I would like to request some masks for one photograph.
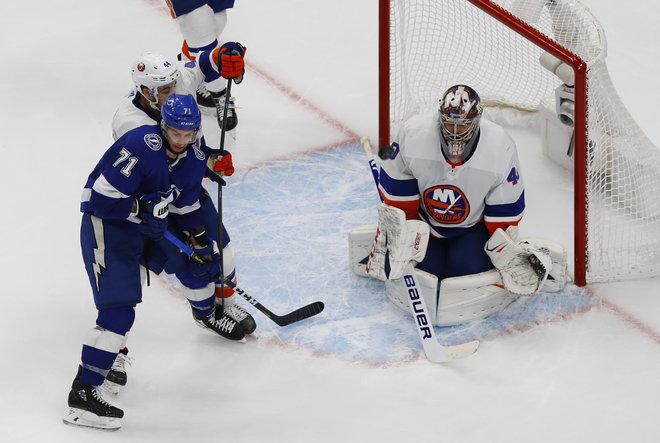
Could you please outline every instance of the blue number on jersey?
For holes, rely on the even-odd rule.
[[[514,185],[516,185],[520,178],[520,177],[514,166],[509,173],[508,177],[507,178],[507,182],[509,182],[513,184]]]

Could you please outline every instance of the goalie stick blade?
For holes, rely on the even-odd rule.
[[[444,363],[469,356],[475,353],[481,343],[477,339],[466,343],[449,346],[445,346],[441,345],[437,342],[429,343],[424,348],[425,353],[428,360],[435,363]],[[437,344],[437,346],[433,345],[433,343]]]
[[[274,322],[280,326],[285,326],[290,324],[296,322],[309,318],[316,315],[320,313],[324,310],[324,303],[319,301],[310,304],[302,307],[292,312],[282,316],[278,316],[274,315],[271,318]]]

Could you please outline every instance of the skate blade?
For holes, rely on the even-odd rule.
[[[67,414],[63,419],[63,423],[69,425],[74,426],[85,427],[105,431],[115,431],[121,428],[121,421],[119,418],[109,417],[101,417],[88,411],[86,411],[76,408],[70,408]]]

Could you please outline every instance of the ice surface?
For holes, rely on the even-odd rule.
[[[443,366],[425,361],[408,317],[385,301],[378,282],[351,275],[347,267],[346,234],[351,227],[375,222],[376,199],[369,171],[357,146],[345,143],[351,134],[376,136],[376,2],[239,1],[230,15],[226,37],[247,44],[249,68],[244,82],[233,90],[238,99],[240,127],[227,141],[239,170],[224,191],[224,217],[236,248],[240,285],[279,315],[317,299],[327,303],[323,314],[282,329],[251,308],[259,329],[245,345],[224,341],[194,326],[187,303],[168,279],[154,278],[146,291],[128,342],[134,361],[127,388],[113,401],[127,412],[121,430],[113,434],[67,427],[61,423],[83,336],[93,326],[94,310],[78,244],[80,192],[87,174],[111,141],[110,121],[122,94],[131,87],[128,64],[148,49],[174,56],[180,45],[180,34],[161,0],[118,0],[111,2],[64,0],[57,2],[1,2],[0,11],[1,80],[4,87],[0,126],[3,251],[0,255],[2,309],[0,313],[0,440],[4,442],[170,442],[214,440],[232,442],[396,442],[413,441],[472,442],[657,442],[660,438],[656,404],[660,395],[660,302],[657,279],[591,286],[586,293],[569,288],[565,293],[520,300],[498,316],[471,326],[439,329],[440,339],[448,343],[478,336],[484,340],[476,355]],[[609,46],[608,66],[621,98],[652,140],[660,141],[657,107],[660,95],[660,48],[654,45],[660,5],[651,1],[589,0],[589,5],[606,28]],[[565,204],[571,181],[555,167],[525,177],[530,193],[523,232],[566,243],[567,229],[561,224],[546,225],[547,211]],[[529,171],[544,163],[532,148],[520,156]],[[220,139],[213,117],[204,116],[205,133],[213,145]],[[515,134],[519,147],[529,142],[524,134]]]

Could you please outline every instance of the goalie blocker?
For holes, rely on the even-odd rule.
[[[496,268],[482,273],[443,279],[439,284],[435,275],[416,269],[415,275],[422,290],[432,323],[439,326],[453,325],[487,317],[501,311],[521,295],[520,286],[515,286],[517,294],[507,290],[500,271]],[[398,273],[407,263],[406,256],[415,264],[423,259],[427,241],[420,241],[422,252],[414,248],[416,235],[425,232],[418,224],[409,224],[414,220],[403,221],[403,228],[394,230],[402,236],[392,238],[393,231],[382,225],[383,218],[379,206],[379,219],[381,223],[381,230],[375,225],[360,226],[349,231],[349,259],[353,272],[360,276],[369,276],[385,281],[385,287],[388,298],[401,309],[409,312],[405,284]],[[542,239],[518,240],[516,231],[508,231],[510,235],[505,232],[499,233],[488,241],[492,248],[492,239],[499,245],[504,240],[509,250],[506,257],[499,252],[498,265],[510,273],[522,264],[523,268],[518,270],[527,280],[539,285],[538,292],[557,292],[565,286],[567,275],[566,251],[561,245]],[[541,277],[532,267],[528,266],[530,250],[545,267]],[[374,257],[379,254],[384,258],[376,261],[376,268],[383,267],[374,271]],[[389,279],[386,275],[384,262],[389,262]],[[367,273],[368,262],[372,267]],[[384,235],[383,231],[388,231],[388,235]],[[390,214],[389,221],[394,220]],[[510,274],[506,279],[511,280]],[[400,217],[395,220],[401,222]]]

